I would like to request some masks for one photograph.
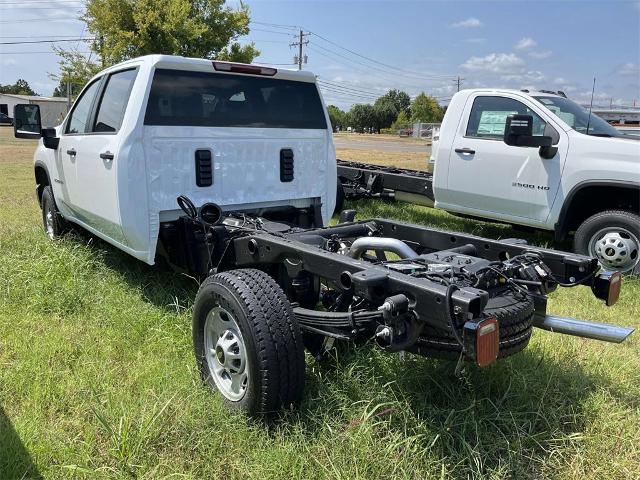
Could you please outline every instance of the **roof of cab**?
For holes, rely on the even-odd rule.
[[[215,60],[166,55],[148,55],[127,60],[101,71],[99,75],[105,73],[125,67],[146,64],[152,67],[198,71],[214,73],[221,73],[233,75],[244,75],[259,76],[244,73],[226,72],[216,72],[212,64]],[[272,67],[271,65],[255,63],[249,65],[269,67],[274,69],[278,72],[269,78],[283,79],[315,83],[316,78],[313,72],[292,70]],[[248,65],[237,62],[228,62],[243,65]]]
[[[537,96],[548,96],[563,97],[557,93],[549,91],[522,90],[516,89],[494,88],[477,88],[475,89],[469,89],[461,90],[461,92],[467,91],[469,94],[479,92],[496,93],[500,94],[505,93],[522,95]]]

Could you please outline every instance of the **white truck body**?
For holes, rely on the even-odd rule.
[[[563,98],[549,93],[476,89],[461,91],[453,97],[442,124],[438,142],[433,146],[435,206],[448,211],[554,231],[569,193],[584,182],[602,182],[640,184],[640,142],[625,137],[607,138],[580,133],[537,100],[535,96]],[[541,157],[537,148],[510,146],[503,141],[504,119],[503,115],[499,135],[484,138],[467,135],[474,101],[480,97],[508,98],[521,103],[525,109],[536,114],[548,125],[553,127],[558,136],[556,155],[548,159]],[[469,149],[475,153],[460,153],[455,150]]]
[[[177,219],[179,212],[175,197],[186,194],[198,205],[213,201],[226,210],[254,210],[286,206],[301,208],[319,206],[323,223],[327,224],[334,210],[336,186],[336,162],[330,122],[312,73],[236,65],[238,71],[217,71],[212,61],[170,56],[153,55],[127,61],[104,70],[88,83],[62,124],[55,129],[60,144],[57,149],[46,148],[41,140],[34,156],[37,177],[39,168],[44,169],[52,186],[58,209],[67,220],[80,225],[106,241],[149,264],[154,264],[160,223]],[[216,84],[249,78],[267,82],[270,87],[261,90],[266,99],[280,88],[294,88],[298,85],[313,85],[302,89],[312,98],[315,115],[323,117],[320,128],[278,128],[278,124],[256,125],[247,116],[255,106],[247,105],[251,92],[224,90],[232,96],[216,96],[197,83],[201,77],[208,81],[214,77],[219,79]],[[207,120],[225,115],[224,111],[241,108],[245,126],[226,125],[222,126],[195,125],[202,117],[192,118],[194,107]],[[209,186],[197,186],[195,152],[205,150],[211,153],[213,183]],[[294,177],[291,181],[281,181],[279,164],[282,149],[291,149],[295,160]],[[151,93],[155,72],[169,72],[163,91],[160,84],[158,94]],[[121,120],[116,128],[102,127],[100,121],[102,109],[107,120],[121,114]],[[91,127],[77,132],[80,113]],[[122,81],[113,80],[112,97],[108,90],[112,76],[124,72]],[[264,68],[265,76],[243,70]],[[269,111],[269,115],[277,121],[278,113]],[[286,94],[280,112],[286,110]],[[175,121],[176,111],[184,116]],[[128,95],[124,102],[118,95]],[[159,121],[148,121],[150,115]]]

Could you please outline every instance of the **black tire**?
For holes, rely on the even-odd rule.
[[[495,316],[498,321],[500,330],[500,340],[498,358],[505,358],[521,351],[527,346],[531,336],[534,305],[532,300],[510,292],[490,299],[484,311],[488,316]],[[433,358],[457,360],[461,352],[461,347],[454,337],[446,331],[427,327],[423,331],[414,349],[418,354]]]
[[[598,257],[595,248],[596,236],[602,238],[601,233],[607,229],[611,229],[612,233],[616,232],[630,238],[625,240],[626,245],[634,245],[636,247],[613,250],[615,256],[609,257],[611,261],[600,262],[603,268],[610,270],[616,270],[615,266],[619,262],[621,266],[627,261],[631,263],[628,268],[618,268],[629,273],[640,274],[640,215],[631,212],[620,210],[610,210],[595,214],[584,221],[575,232],[574,241],[574,251],[585,255]],[[635,265],[632,264],[635,259]]]
[[[53,193],[51,186],[46,186],[43,190],[41,200],[43,226],[46,234],[52,239],[57,239],[64,235],[68,229],[66,222],[57,209]]]
[[[244,410],[249,416],[262,417],[299,403],[303,395],[305,367],[303,342],[300,329],[289,302],[279,285],[266,273],[253,269],[238,269],[210,276],[202,284],[196,297],[193,311],[192,332],[195,355],[201,373],[206,382],[214,389],[220,390],[216,385],[205,354],[205,325],[207,317],[214,307],[221,307],[233,316],[243,337],[249,374],[244,395],[239,401],[232,401],[221,391],[225,403],[230,407]]]

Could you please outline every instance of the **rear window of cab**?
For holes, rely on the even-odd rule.
[[[164,69],[157,69],[154,75],[145,116],[145,125],[171,126],[240,127],[304,129],[327,129],[327,124],[323,106],[316,87],[314,83],[249,76]]]

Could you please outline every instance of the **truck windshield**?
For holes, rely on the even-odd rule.
[[[551,96],[537,96],[533,97],[575,130],[581,133],[595,136],[614,137],[620,136],[619,132],[605,121],[593,113],[589,117],[589,111],[585,109],[576,103],[566,98]]]
[[[327,125],[323,107],[315,84],[311,83],[260,77],[163,69],[158,69],[155,73],[149,96],[145,119],[145,125],[178,126],[238,127],[305,129],[326,129]]]

